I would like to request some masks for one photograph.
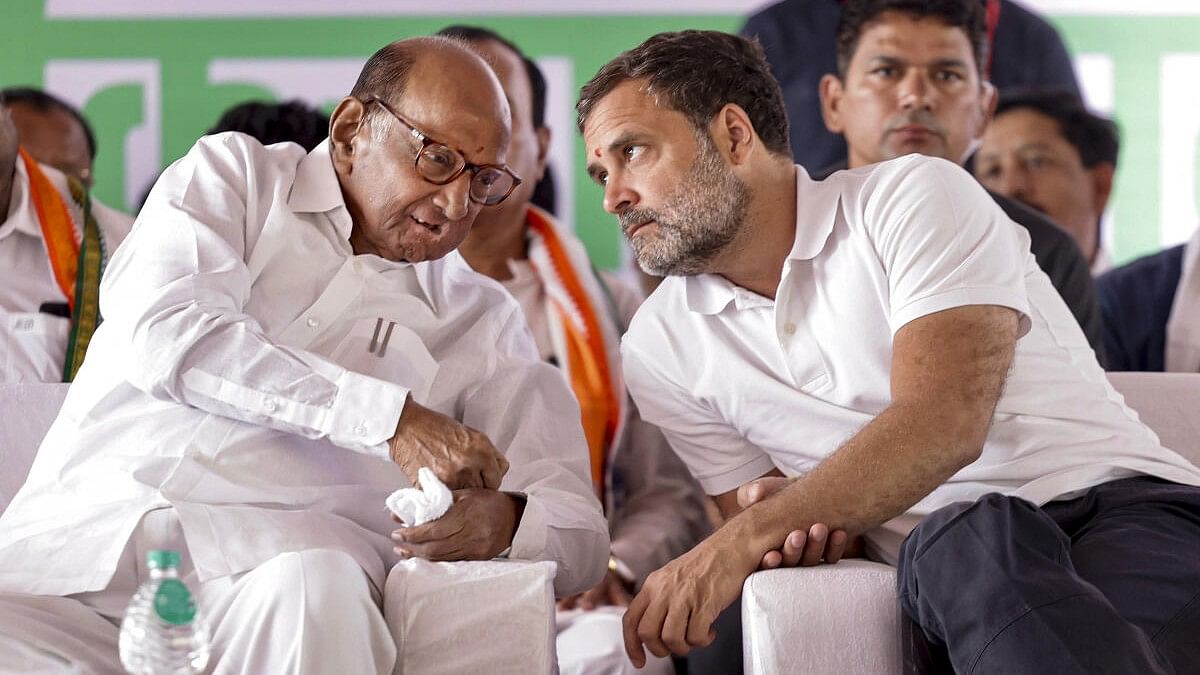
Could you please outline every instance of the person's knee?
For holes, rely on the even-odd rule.
[[[311,614],[320,614],[337,611],[341,608],[353,609],[365,602],[372,602],[370,586],[365,573],[353,557],[341,551],[320,549],[285,553],[274,557],[255,570],[256,595],[265,592],[274,596],[277,604],[299,604],[297,608]]]
[[[1035,505],[1021,498],[990,492],[974,502],[958,502],[939,509],[925,518],[904,541],[900,551],[901,568],[910,568],[936,547],[962,552],[962,546],[974,546],[982,543],[1014,541],[1027,533],[1036,532],[1040,538],[1046,531],[1061,533],[1051,519]]]
[[[927,581],[946,578],[950,566],[971,568],[985,558],[990,564],[1011,558],[1014,548],[1057,559],[1069,557],[1069,540],[1053,520],[1035,505],[1021,498],[990,492],[974,502],[954,503],[932,513],[905,539],[900,551],[898,569],[898,589],[903,601],[916,596],[923,579]]]

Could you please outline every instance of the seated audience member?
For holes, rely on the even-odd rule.
[[[1020,202],[1045,214],[1071,234],[1089,262],[1093,275],[1106,271],[1110,264],[1102,245],[1100,222],[1112,191],[1119,149],[1119,133],[1113,122],[1090,112],[1076,93],[1059,90],[1022,90],[1001,96],[994,118],[984,134],[974,165],[975,175],[989,190]]]
[[[657,35],[607,64],[582,88],[577,107],[590,176],[602,186],[604,208],[615,215],[643,267],[669,276],[640,309],[621,344],[626,381],[644,419],[657,425],[730,519],[697,547],[650,575],[624,616],[627,649],[633,662],[710,643],[713,617],[738,597],[747,576],[815,523],[864,537],[871,557],[898,565],[899,598],[913,634],[946,651],[956,673],[1171,672],[1200,663],[1200,616],[1194,598],[1200,579],[1200,470],[1162,445],[1112,389],[1069,311],[1029,252],[1026,237],[967,172],[940,158],[911,155],[814,181],[792,161],[781,93],[756,45],[724,33],[689,31]],[[782,474],[795,480],[769,482],[775,492],[741,510],[737,492],[764,486],[754,480]],[[972,63],[956,57],[948,69],[979,87]],[[880,67],[907,72],[892,60]]]
[[[784,0],[763,9],[749,18],[741,30],[741,35],[759,39],[774,75],[781,85],[791,129],[791,143],[795,161],[812,173],[844,160],[847,152],[846,141],[841,135],[828,131],[823,122],[818,90],[821,78],[828,73],[837,72],[837,29],[845,0]],[[1078,90],[1069,55],[1054,26],[1012,0],[975,0],[986,13],[990,56],[981,64],[988,79],[1003,92],[1013,86],[1055,86]],[[909,0],[907,7],[920,7],[927,3],[922,0]]]
[[[26,130],[40,128],[24,103],[9,106],[6,99],[0,106],[0,383],[70,381],[80,366],[100,317],[98,309],[98,286],[108,258],[130,229],[131,219],[90,198],[85,184],[74,176],[40,163],[29,150],[14,120],[18,114],[26,117]],[[41,147],[51,157],[63,157],[48,144]],[[33,132],[39,142],[47,143],[46,133]],[[59,137],[70,146],[70,133]]]
[[[9,110],[24,148],[36,161],[77,179],[85,186],[90,188],[94,182],[93,165],[97,149],[96,139],[90,124],[75,107],[59,98],[39,89],[27,87],[13,87],[0,90],[0,99]]]
[[[1110,370],[1137,371],[1200,372],[1200,229],[1196,230],[1189,242],[1141,258],[1103,274],[1097,280],[1097,291],[1105,324],[1105,338]]]
[[[996,103],[994,87],[982,78],[987,39],[983,7],[974,0],[941,0],[915,3],[910,0],[859,0],[845,3],[837,30],[837,72],[823,76],[819,89],[827,128],[847,138],[849,168],[854,169],[916,152],[962,163],[987,127]],[[991,195],[1012,220],[1024,227],[1034,256],[1068,306],[1103,365],[1103,345],[1101,319],[1088,266],[1070,235],[1041,215],[1001,195]]]
[[[609,571],[602,582],[586,592],[559,601],[562,610],[624,607],[648,574],[688,550],[708,532],[702,493],[658,429],[642,421],[624,389],[619,356],[619,338],[641,301],[640,291],[618,279],[595,271],[581,242],[549,214],[529,203],[534,184],[545,169],[551,130],[544,125],[546,81],[537,66],[511,43],[488,29],[453,25],[438,34],[468,41],[493,67],[508,96],[514,126],[508,153],[508,165],[526,179],[503,204],[480,214],[459,251],[474,269],[498,281],[520,302],[543,360],[559,365],[580,402],[591,458],[593,487],[607,508],[612,544]],[[560,613],[559,662],[563,674],[633,672],[633,668],[621,647],[620,613],[602,610],[585,617]],[[674,672],[671,662],[663,658],[652,672]]]
[[[205,133],[210,134],[232,131],[242,132],[258,140],[265,146],[281,142],[295,142],[307,151],[311,151],[328,136],[329,119],[327,115],[301,101],[291,101],[279,103],[259,101],[248,101],[236,105],[225,111],[214,126]]]
[[[182,549],[184,579],[195,590],[211,624],[214,673],[392,673],[397,649],[379,605],[389,570],[403,556],[447,560],[509,558],[558,562],[555,591],[565,597],[593,587],[602,575],[610,546],[603,515],[591,489],[578,406],[557,370],[539,362],[518,304],[499,287],[478,276],[455,251],[479,211],[502,202],[519,181],[505,165],[510,129],[508,106],[493,72],[478,56],[445,39],[419,38],[389,44],[369,59],[352,91],[333,112],[329,139],[307,154],[295,143],[267,147],[239,132],[206,137],[167,170],[107,273],[101,295],[107,319],[23,486],[0,522],[0,632],[46,654],[47,664],[76,663],[84,671],[117,669],[117,627],[148,548]],[[383,504],[392,490],[414,483],[419,467],[428,467],[456,493],[448,513],[426,525],[396,529]]]

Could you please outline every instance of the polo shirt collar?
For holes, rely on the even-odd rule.
[[[808,260],[817,256],[823,249],[833,228],[839,203],[839,191],[836,185],[812,180],[802,166],[795,165],[797,222],[795,239],[787,260]],[[685,295],[687,306],[691,311],[707,315],[714,315],[723,311],[731,302],[735,302],[738,311],[771,304],[770,300],[736,286],[725,278],[715,274],[703,274],[685,278]]]
[[[824,248],[834,226],[840,199],[840,190],[835,181],[814,181],[802,166],[796,165],[796,211],[797,215],[796,236],[791,250],[788,255],[788,260],[810,260],[816,257]]]

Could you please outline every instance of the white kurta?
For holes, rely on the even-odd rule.
[[[71,326],[69,318],[39,311],[44,303],[66,304],[67,300],[55,279],[48,258],[40,223],[29,190],[29,181],[24,162],[17,159],[7,218],[0,223],[0,324],[0,383],[39,382],[60,382]],[[106,252],[110,255],[128,233],[132,224],[130,217],[107,207],[93,199],[91,209],[103,236]],[[77,224],[82,224],[82,213],[70,196],[66,175],[50,167],[39,166],[57,189]]]
[[[353,253],[348,242],[351,223],[325,143],[306,156],[298,145],[263,146],[241,134],[206,137],[161,176],[127,242],[113,259],[102,286],[101,309],[106,319],[92,340],[89,355],[41,448],[25,485],[0,520],[0,590],[63,594],[103,588],[112,575],[125,542],[144,512],[168,504],[176,509],[200,580],[246,571],[282,552],[319,548],[341,550],[353,556],[380,590],[387,570],[395,562],[384,498],[409,482],[387,454],[406,395],[487,434],[512,465],[501,487],[529,495],[509,557],[558,562],[557,593],[579,593],[603,575],[609,544],[605,522],[590,485],[578,407],[557,370],[539,361],[518,306],[499,285],[473,272],[456,252],[439,261],[411,265]]]

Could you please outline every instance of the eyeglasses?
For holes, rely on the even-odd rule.
[[[472,201],[489,207],[503,202],[522,181],[506,167],[494,165],[480,165],[469,163],[460,151],[431,138],[419,130],[391,108],[387,103],[376,97],[370,97],[364,104],[377,104],[407,128],[414,139],[422,144],[413,163],[419,175],[428,182],[437,185],[444,185],[453,181],[465,171],[471,172],[469,196]]]

